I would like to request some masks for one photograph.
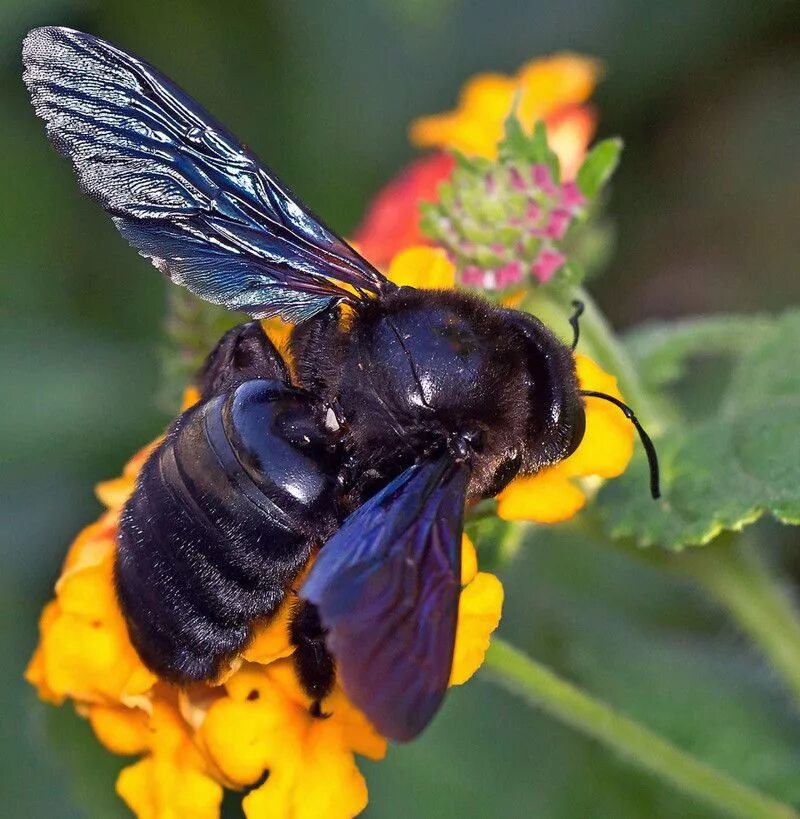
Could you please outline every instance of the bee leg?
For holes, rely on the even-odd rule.
[[[322,710],[322,701],[332,690],[335,680],[335,663],[325,644],[325,632],[321,625],[316,607],[304,601],[298,604],[294,611],[290,627],[290,639],[295,648],[293,660],[299,681],[303,689],[312,700],[309,711],[312,716],[323,719],[332,715]]]
[[[223,392],[242,382],[253,379],[275,379],[289,384],[289,372],[280,354],[264,332],[259,321],[250,321],[236,326],[225,333],[211,352],[196,377],[196,384],[204,399]]]

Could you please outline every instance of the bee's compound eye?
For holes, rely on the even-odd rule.
[[[570,438],[563,456],[565,458],[574,453],[581,443],[584,437],[586,426],[586,421],[585,410],[582,403],[578,402],[570,409],[571,417],[568,422],[568,428],[570,432]]]

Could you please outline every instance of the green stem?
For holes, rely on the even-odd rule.
[[[775,800],[741,783],[685,752],[647,728],[624,716],[602,702],[590,696],[500,639],[494,638],[486,657],[486,666],[500,684],[551,715],[616,751],[639,767],[654,774],[683,792],[719,809],[728,815],[745,819],[798,819],[798,813],[790,806]]]
[[[657,435],[659,431],[659,413],[655,407],[653,399],[642,383],[635,365],[621,341],[617,338],[605,317],[589,293],[582,288],[576,288],[574,298],[581,300],[586,307],[581,319],[581,333],[589,352],[604,368],[608,369],[617,377],[620,390],[626,401],[636,412],[643,424],[649,428],[652,435]]]
[[[760,648],[796,696],[800,700],[800,614],[786,590],[771,572],[756,550],[732,535],[720,539],[720,543],[675,558],[668,566],[691,578],[725,608],[742,629]]]

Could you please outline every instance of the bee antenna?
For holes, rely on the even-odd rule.
[[[578,300],[573,300],[571,303],[575,311],[569,319],[569,323],[573,330],[573,340],[571,349],[575,350],[579,341],[580,333],[579,320],[585,310],[585,306],[583,302]]]
[[[660,496],[660,475],[657,451],[650,437],[642,426],[632,410],[622,401],[610,395],[600,392],[588,390],[581,390],[580,395],[603,399],[617,406],[631,422],[637,430],[648,459],[650,478],[650,489],[652,498],[657,500]]]

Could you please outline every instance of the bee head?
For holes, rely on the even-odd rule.
[[[378,452],[390,441],[396,449],[420,453],[446,446],[457,459],[470,459],[470,498],[496,495],[518,472],[531,473],[572,453],[582,439],[585,422],[571,351],[537,320],[519,312],[497,308],[485,300],[458,291],[424,291],[401,288],[372,313],[359,315],[349,332],[348,353],[337,397],[350,423],[356,446]]]
[[[575,451],[583,439],[586,421],[583,401],[579,387],[572,350],[562,342],[535,316],[514,310],[504,310],[510,331],[515,333],[523,351],[526,388],[523,398],[527,404],[528,418],[521,468],[524,473],[532,473],[563,460]]]

